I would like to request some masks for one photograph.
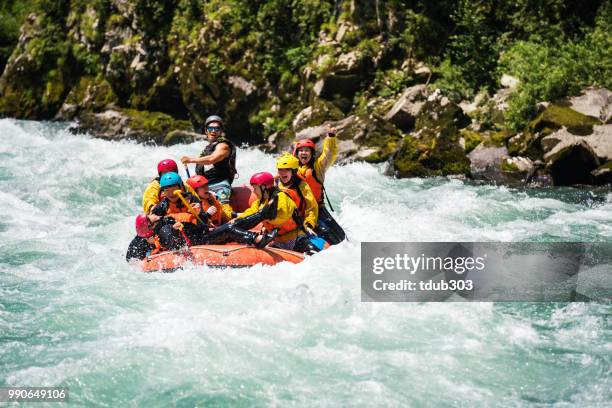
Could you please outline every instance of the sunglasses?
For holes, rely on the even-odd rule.
[[[210,132],[218,132],[222,130],[221,127],[215,127],[209,126],[208,128],[207,126],[207,131]]]

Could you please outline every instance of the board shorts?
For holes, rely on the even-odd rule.
[[[231,192],[231,185],[228,180],[224,180],[213,184],[209,184],[209,191],[215,194],[218,201],[222,204],[229,204],[230,200]]]

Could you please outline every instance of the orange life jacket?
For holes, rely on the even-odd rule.
[[[322,203],[323,197],[323,184],[319,181],[313,168],[309,167],[301,177],[309,186],[311,189],[318,204]]]
[[[197,221],[191,213],[181,212],[176,212],[178,213],[167,214],[177,222],[186,223],[192,223],[196,225]],[[162,251],[166,250],[161,244],[159,240],[159,236],[155,234],[154,239],[154,244],[155,248],[151,252],[152,255]]]
[[[217,211],[214,215],[210,217],[209,221],[210,220],[214,226],[220,226],[222,223],[222,219],[223,209],[221,203],[213,197],[207,199],[205,198],[201,199],[201,214],[207,211],[211,207],[216,207]]]
[[[187,223],[193,223],[195,224],[197,220],[195,218],[191,213],[187,212],[179,212],[181,213],[176,213],[168,214],[168,216],[171,216],[176,222]]]
[[[167,215],[174,215],[174,214],[186,212],[187,210],[184,204],[179,200],[175,202],[168,200],[168,208],[166,214]]]
[[[299,189],[299,184],[295,189],[286,187],[279,187],[279,190],[289,195],[296,205],[298,210],[298,213],[302,218],[305,217],[305,210],[306,204],[303,199],[301,191]],[[305,180],[300,176],[298,177],[305,182]]]

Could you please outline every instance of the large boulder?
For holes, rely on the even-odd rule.
[[[594,117],[599,119],[604,123],[608,123],[612,118],[612,92],[604,88],[591,87],[586,89],[578,96],[569,98],[569,105],[573,110],[588,116]]]
[[[486,175],[492,173],[501,171],[501,167],[504,160],[508,158],[508,150],[504,147],[495,147],[485,146],[484,144],[480,144],[467,155],[470,160],[470,170],[472,175],[476,178],[487,178]]]
[[[608,171],[604,164],[599,170],[600,163],[610,162],[612,158],[612,125],[604,125],[600,126],[593,126],[593,133],[587,136],[578,136],[571,133],[564,127],[541,139],[541,144],[544,151],[544,159],[557,185],[585,184],[605,184],[608,176]]]
[[[87,112],[80,115],[78,124],[74,131],[78,133],[88,133],[95,137],[112,140],[130,139],[145,143],[170,144],[191,140],[186,132],[192,132],[193,128],[188,121],[176,120],[166,114],[158,112],[137,111],[132,109],[113,109],[98,113]],[[197,134],[190,134],[195,138]],[[172,132],[177,130],[183,133]]]
[[[349,117],[336,121],[326,121],[318,125],[307,127],[300,130],[295,133],[295,140],[298,140],[308,138],[317,142],[327,134],[328,125],[336,128],[338,132],[338,137],[341,139],[351,139],[355,138],[355,134],[346,134],[347,131],[356,127],[360,128],[358,116],[350,116]]]
[[[439,89],[428,96],[427,101],[415,122],[415,131],[402,139],[394,156],[388,173],[401,177],[412,177],[454,175],[470,175],[470,162],[460,141],[459,129],[468,125],[470,121],[459,107],[442,94]]]
[[[72,88],[55,118],[59,120],[69,120],[73,119],[81,113],[86,112],[100,112],[112,106],[118,104],[118,99],[108,82],[105,79],[86,76],[81,78],[78,84]]]
[[[546,151],[544,158],[555,185],[565,186],[579,184],[592,184],[594,180],[592,172],[600,166],[600,162],[593,148],[586,142],[585,138],[573,135],[567,131],[564,130],[548,136],[542,140],[543,145]]]
[[[547,130],[555,130],[563,127],[567,128],[569,132],[575,135],[580,135],[584,136],[592,133],[594,125],[601,124],[598,118],[585,115],[567,107],[559,106],[561,105],[551,104],[529,124],[529,130],[535,133]]]
[[[45,26],[43,15],[30,14],[22,26],[18,43],[7,63],[0,79],[0,117],[4,116],[33,119],[51,119],[58,110],[75,80],[78,80],[70,49],[66,42],[65,34],[60,27]]]
[[[570,108],[556,104],[550,104],[532,121],[531,121],[524,131],[511,138],[508,142],[508,147],[510,155],[519,155],[526,156],[534,160],[540,160],[549,149],[543,148],[543,139],[561,129],[565,129],[563,132],[573,135],[585,136],[590,135],[594,132],[594,126],[601,124],[599,120],[593,117],[584,115]],[[550,145],[551,140],[548,138],[549,142],[544,143]]]
[[[585,138],[587,142],[592,148],[602,162],[612,160],[612,124],[608,124],[604,125],[597,125],[593,126],[593,133]]]
[[[327,101],[316,98],[314,98],[311,104],[299,112],[295,117],[292,123],[292,127],[295,133],[305,128],[318,125],[326,121],[338,121],[344,118],[343,113],[333,104]]]
[[[399,128],[404,131],[410,131],[414,125],[417,117],[421,112],[427,99],[427,90],[425,85],[416,85],[406,89],[391,109],[385,116],[385,119],[389,121]]]
[[[544,152],[544,159],[548,160],[547,158],[557,153],[557,151],[578,141],[584,141],[590,148],[601,162],[612,161],[612,125],[602,125],[600,126],[594,126],[592,134],[585,136],[576,136],[564,127],[542,138],[541,142]]]
[[[502,184],[517,185],[524,185],[534,170],[534,162],[528,158],[522,157],[509,157],[506,147],[498,147],[487,145],[483,143],[469,153],[471,175],[473,179]]]
[[[346,114],[352,108],[352,100],[356,92],[361,89],[373,66],[372,57],[358,49],[352,49],[351,51],[338,54],[334,52],[322,55],[318,59],[314,61],[311,67],[308,67],[304,75],[308,80],[311,76],[311,72],[317,73],[317,79],[312,89],[315,96],[332,102]]]
[[[397,143],[401,138],[400,133],[389,123],[373,115],[353,115],[337,121],[327,121],[315,126],[309,127],[296,132],[295,137],[291,142],[304,138],[309,138],[320,144],[327,132],[328,125],[336,128],[338,132],[339,154],[340,159],[357,159],[375,163],[382,162],[390,158],[395,152],[397,148]]]

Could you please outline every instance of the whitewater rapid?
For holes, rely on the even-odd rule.
[[[612,401],[612,305],[595,303],[553,304],[500,303],[444,304],[360,303],[360,242],[369,241],[612,241],[612,195],[609,190],[548,189],[521,190],[442,179],[394,179],[384,176],[380,166],[358,163],[332,167],[325,180],[339,223],[344,226],[350,240],[298,264],[235,270],[192,266],[173,274],[144,274],[124,260],[126,246],[134,235],[133,218],[141,210],[141,195],[159,160],[199,154],[203,142],[169,147],[142,146],[132,142],[111,142],[69,133],[65,124],[0,120],[0,305],[0,386],[68,386],[72,405],[129,406],[276,406],[436,406],[509,405],[606,406]],[[274,157],[245,147],[238,152],[239,185],[255,171],[273,171]]]

